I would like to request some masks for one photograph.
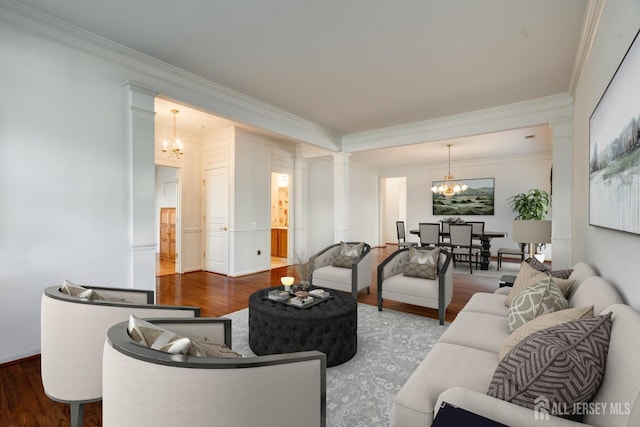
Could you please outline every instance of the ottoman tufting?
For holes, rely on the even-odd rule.
[[[357,353],[357,302],[351,295],[333,290],[330,299],[306,308],[293,307],[286,304],[269,300],[268,292],[277,288],[267,288],[253,293],[249,299],[249,344],[252,351],[257,355],[277,354],[315,350],[325,353],[327,357],[327,366],[334,366],[348,361]]]

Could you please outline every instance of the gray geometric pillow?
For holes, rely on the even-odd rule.
[[[97,291],[93,289],[89,289],[79,285],[73,283],[65,279],[64,285],[60,289],[60,291],[71,296],[81,299],[92,301],[108,301],[109,299]]]
[[[409,255],[408,262],[412,263],[427,264],[431,265],[436,266],[439,259],[440,248],[428,250],[419,249],[413,246],[409,248]]]
[[[332,266],[336,267],[347,268],[352,268],[352,263],[358,258],[355,256],[350,256],[340,255],[333,261]]]
[[[534,410],[542,402],[550,408],[566,409],[568,413],[559,415],[570,415],[581,408],[580,404],[590,401],[596,393],[603,379],[606,364],[612,325],[611,313],[604,315],[571,321],[533,333],[521,341],[508,352],[496,369],[487,394],[494,397]]]
[[[407,262],[404,267],[404,276],[421,278],[426,279],[435,280],[436,276],[436,266],[424,263],[422,264],[414,262]]]
[[[356,244],[348,244],[344,242],[341,242],[340,253],[341,256],[358,257],[361,255],[364,245],[364,241]]]
[[[568,302],[561,291],[552,281],[550,276],[545,280],[541,281],[533,285],[526,288],[514,297],[509,307],[508,315],[509,331],[512,332],[527,322],[539,316],[568,308]]]

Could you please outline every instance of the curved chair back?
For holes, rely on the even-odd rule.
[[[153,305],[154,292],[129,289],[105,288],[90,287],[99,291],[102,295],[113,298],[123,298],[132,303],[105,301],[93,301],[80,299],[61,292],[59,286],[45,288],[41,302],[41,375],[45,393],[53,400],[71,404],[71,412],[72,426],[80,426],[82,422],[82,404],[102,399],[102,352],[107,330],[114,324],[127,319],[131,313],[140,317],[199,317],[200,309],[196,307]]]
[[[305,426],[324,427],[326,423],[326,354],[316,351],[253,357],[226,359],[172,355],[141,346],[131,339],[127,331],[127,322],[121,322],[110,328],[104,343],[103,381],[104,395],[102,405],[104,427],[148,426],[160,427],[217,425],[228,427],[263,426],[268,427],[292,427]],[[188,330],[191,326],[193,336],[211,336],[201,329],[205,327],[220,329],[219,322],[226,319],[200,319],[180,320],[180,335],[189,335]],[[147,319],[153,323],[162,322],[162,327],[177,332],[174,327],[175,321],[164,319]]]
[[[371,253],[371,246],[363,242],[345,242],[346,244],[351,245],[363,243],[363,248],[360,256],[353,260],[349,268],[334,266],[335,262],[339,257],[342,243],[333,244],[314,255],[310,259],[313,264],[313,269],[311,282],[314,286],[327,288],[347,292],[351,292],[353,297],[357,299],[357,292],[365,288],[369,291],[372,278]]]

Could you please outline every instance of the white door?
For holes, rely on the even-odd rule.
[[[205,185],[206,191],[206,222],[205,226],[206,234],[205,265],[206,271],[227,275],[228,273],[229,245],[229,215],[228,194],[229,190],[228,167],[218,167],[220,168],[207,169]]]

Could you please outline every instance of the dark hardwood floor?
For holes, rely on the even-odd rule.
[[[280,276],[295,275],[294,267],[284,267],[261,273],[235,278],[231,278],[211,273],[201,272],[157,277],[157,302],[163,304],[200,306],[202,317],[216,317],[245,308],[250,294],[259,289],[280,284]],[[69,409],[67,405],[51,401],[44,393],[40,377],[40,356],[29,358],[0,366],[0,427],[32,427],[69,426]],[[477,292],[493,292],[498,286],[497,280],[492,278],[455,274],[453,299],[447,310],[446,321],[452,321],[471,296]],[[372,257],[373,278],[370,295],[362,290],[357,298],[359,302],[377,306],[377,265],[398,248],[394,244],[386,247],[372,249]],[[436,310],[385,300],[385,308],[393,309],[434,318],[438,318]],[[96,402],[85,405],[84,420],[83,426],[101,426],[101,404]]]

